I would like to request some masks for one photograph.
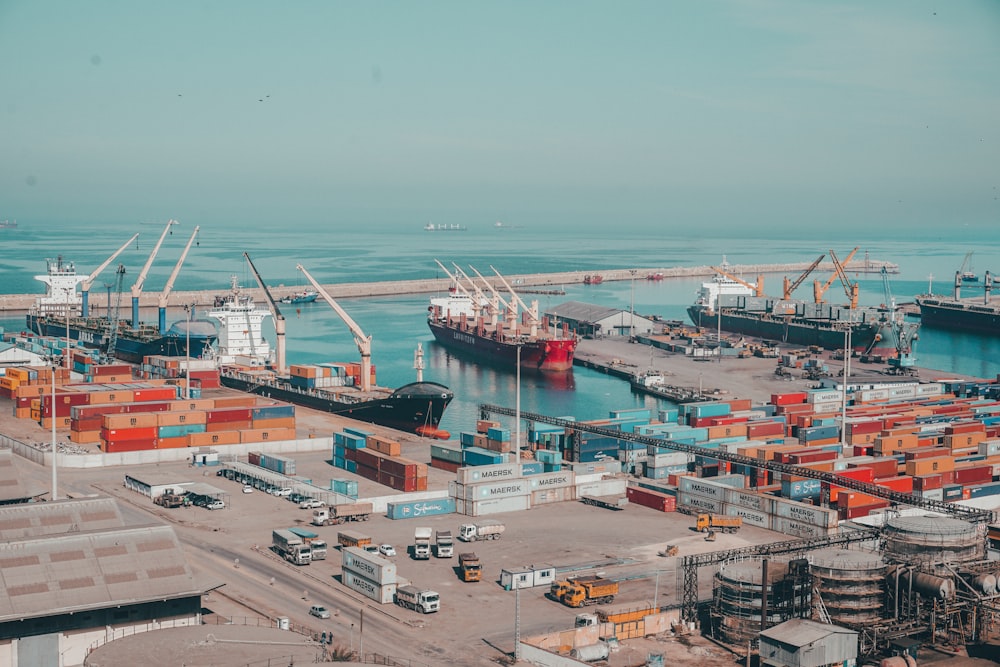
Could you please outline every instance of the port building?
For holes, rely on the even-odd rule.
[[[575,301],[568,301],[553,307],[545,313],[549,320],[558,324],[566,323],[571,330],[581,336],[594,338],[612,336],[648,335],[659,329],[659,323],[651,319],[636,314],[630,310],[613,308]]]

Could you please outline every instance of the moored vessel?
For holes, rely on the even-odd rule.
[[[279,298],[280,303],[294,305],[315,302],[319,295],[315,290],[303,290],[290,295]]]
[[[428,325],[437,342],[454,351],[491,363],[509,367],[516,366],[519,359],[521,368],[543,371],[563,372],[571,370],[578,338],[566,325],[556,326],[546,318],[539,318],[537,300],[529,306],[524,303],[499,272],[494,271],[507,291],[506,299],[476,272],[481,281],[482,287],[457,267],[453,273],[437,262],[452,280],[447,297],[432,297],[429,308]]]
[[[964,278],[960,272],[956,272],[953,295],[949,297],[930,294],[916,296],[922,324],[936,328],[990,335],[995,336],[1000,335],[1000,301],[992,299],[992,293],[994,280],[992,274],[987,270],[983,286],[983,296],[975,298],[962,298],[961,289]]]

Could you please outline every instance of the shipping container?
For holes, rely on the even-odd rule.
[[[397,580],[397,571],[396,564],[380,556],[370,553],[359,547],[342,547],[342,570],[353,572],[379,585],[394,584]]]
[[[396,589],[396,583],[380,585],[366,578],[348,570],[342,570],[342,582],[348,587],[381,604],[390,604],[394,602]]]
[[[474,517],[502,513],[528,510],[531,506],[531,495],[523,495],[496,499],[476,501],[456,500],[456,513]]]
[[[406,502],[391,502],[387,504],[387,517],[395,520],[406,519],[454,513],[456,509],[455,498],[440,498]]]

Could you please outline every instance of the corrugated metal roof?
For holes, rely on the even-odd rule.
[[[625,311],[621,309],[611,308],[599,305],[586,303],[575,301],[568,301],[553,307],[546,309],[546,313],[561,318],[574,320],[580,322],[596,323],[601,320],[618,315]]]
[[[194,482],[192,483],[186,483],[179,486],[183,490],[197,495],[210,496],[221,496],[226,494],[225,491],[209,484],[202,482]]]
[[[11,449],[0,449],[0,501],[22,501],[30,496],[13,461]]]
[[[761,637],[792,646],[799,647],[806,646],[831,635],[848,634],[858,634],[855,631],[835,625],[821,623],[805,619],[792,619],[770,628],[760,633]]]
[[[69,532],[103,530],[123,527],[125,524],[118,505],[113,499],[107,498],[82,499],[0,506],[0,541],[4,541],[64,534]]]
[[[196,582],[176,535],[170,526],[150,526],[67,534],[9,541],[0,546],[0,622],[18,619],[101,608],[112,605],[131,604],[202,594],[203,590]]]

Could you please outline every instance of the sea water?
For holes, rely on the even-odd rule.
[[[552,311],[565,301],[579,301],[682,321],[704,277],[648,281],[645,274],[666,267],[718,265],[725,259],[732,264],[808,263],[832,249],[842,261],[858,245],[855,261],[868,257],[898,264],[900,273],[889,276],[889,294],[879,274],[850,274],[859,283],[861,304],[904,303],[921,293],[950,294],[955,272],[972,249],[975,272],[1000,271],[1000,239],[924,238],[873,238],[839,241],[813,234],[775,239],[757,235],[714,236],[690,231],[569,230],[555,225],[495,228],[490,222],[458,232],[426,232],[420,224],[354,228],[276,224],[263,230],[230,223],[204,223],[172,289],[177,290],[215,290],[224,295],[234,274],[243,286],[256,286],[241,253],[248,252],[268,285],[307,286],[295,264],[302,264],[318,281],[327,284],[445,277],[433,259],[492,275],[491,265],[504,274],[576,271],[590,273],[611,269],[638,268],[636,279],[591,285],[564,284],[565,295],[521,295],[527,301],[538,299],[541,311]],[[441,426],[454,432],[473,429],[482,402],[514,407],[516,391],[515,370],[485,366],[454,355],[435,343],[426,325],[429,294],[338,300],[372,340],[372,356],[380,385],[397,386],[415,380],[414,351],[421,344],[424,354],[424,378],[450,386],[456,397]],[[93,282],[90,301],[97,314],[105,312],[119,262],[126,267],[121,305],[125,318],[131,310],[129,289],[139,276],[165,225],[78,224],[19,222],[18,229],[0,230],[0,292],[41,294],[45,287],[33,277],[46,272],[45,260],[61,255],[87,275],[138,231],[141,235]],[[564,377],[521,375],[521,410],[555,416],[599,418],[616,409],[661,405],[653,398],[633,394],[626,382],[580,367]],[[286,306],[288,362],[356,361],[359,355],[351,333],[327,303]],[[1000,339],[924,328],[917,345],[918,365],[942,372],[993,378],[1000,372]],[[145,292],[161,292],[194,228],[181,223],[166,238],[144,281]],[[831,273],[818,271],[804,280],[795,296],[811,299],[813,279],[827,281]],[[847,296],[836,277],[827,292],[827,301],[840,304]],[[773,295],[781,290],[781,274],[765,275],[765,290]],[[0,319],[6,331],[23,329],[21,316]],[[185,318],[178,297],[171,297],[172,320]],[[976,295],[975,286],[965,285],[963,295]],[[265,335],[273,342],[273,325],[265,325]]]

